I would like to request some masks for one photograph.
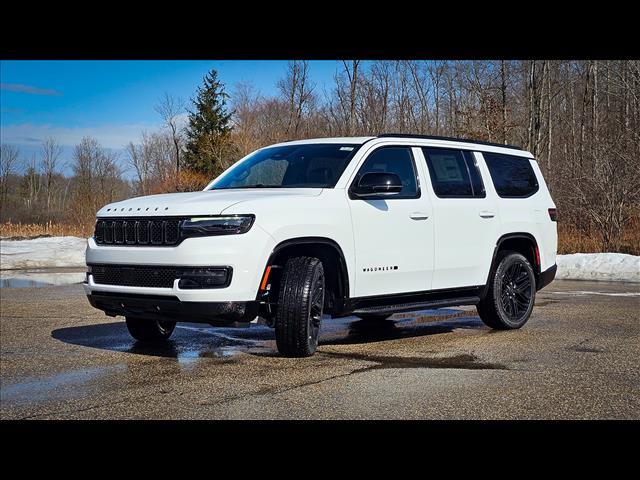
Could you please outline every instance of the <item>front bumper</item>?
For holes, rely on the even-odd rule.
[[[236,326],[249,323],[257,317],[259,305],[257,301],[235,302],[198,302],[180,301],[177,297],[118,293],[112,292],[95,292],[86,295],[92,306],[103,311],[110,316],[122,315],[120,316],[150,319],[205,323],[220,326]]]
[[[100,283],[90,273],[84,287],[86,295],[103,292],[144,295],[160,295],[177,297],[181,302],[246,302],[255,300],[266,263],[275,245],[275,240],[256,223],[246,234],[188,238],[175,247],[147,246],[106,246],[96,244],[93,238],[89,238],[86,253],[86,264],[160,267],[169,266],[180,268],[195,268],[223,266],[231,268],[234,273],[229,284],[223,288],[185,289],[180,288],[177,281],[171,286],[161,288],[115,285]]]

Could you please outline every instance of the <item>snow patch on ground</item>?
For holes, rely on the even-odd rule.
[[[0,269],[4,270],[11,269],[18,269],[64,267],[83,267],[85,263],[85,252],[87,243],[87,239],[70,236],[50,237],[25,240],[0,240]]]
[[[557,258],[558,269],[556,279],[612,281],[640,282],[640,256],[617,253],[575,253],[577,254],[558,255]]]
[[[2,272],[0,283],[0,288],[21,288],[30,287],[53,286],[58,286],[82,283],[85,278],[85,272],[65,272],[49,271],[10,270]]]

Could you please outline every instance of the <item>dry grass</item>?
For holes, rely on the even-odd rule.
[[[87,225],[50,223],[44,224],[16,224],[8,222],[0,224],[0,236],[14,238],[31,238],[41,236],[69,236],[87,237],[93,234],[93,222]],[[558,222],[558,253],[562,254],[579,252],[588,253],[604,251],[600,236],[595,232],[580,233],[574,226]],[[621,236],[619,252],[640,255],[640,223],[635,223],[626,227]]]
[[[612,249],[605,249],[601,237],[596,231],[582,232],[572,225],[565,224],[558,222],[558,253],[563,254],[580,252],[585,253],[612,251]],[[619,242],[620,247],[616,250],[623,253],[635,255],[640,255],[640,224],[637,222],[627,226],[622,232]]]
[[[92,235],[93,223],[88,225],[49,223],[43,224],[27,224],[6,222],[0,224],[0,236],[12,238],[31,238],[45,236],[69,236],[86,237]]]

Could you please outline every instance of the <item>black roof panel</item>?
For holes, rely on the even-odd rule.
[[[518,146],[497,143],[477,140],[442,136],[425,135],[411,134],[389,133],[377,135],[378,138],[383,138],[387,137],[394,138],[415,138],[435,140],[440,140],[464,142],[469,143],[513,149],[522,150],[524,151],[524,149]]]

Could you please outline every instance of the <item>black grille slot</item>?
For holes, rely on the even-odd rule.
[[[165,243],[170,244],[174,244],[178,242],[179,238],[179,228],[180,222],[177,220],[167,220],[165,223]]]
[[[114,238],[114,243],[119,244],[125,243],[124,242],[124,222],[120,221],[116,221],[115,223],[114,221],[114,228],[113,232]]]
[[[149,244],[149,220],[140,220],[138,223],[138,244]]]
[[[104,243],[108,244],[112,244],[114,242],[113,227],[115,222],[111,221],[106,221],[105,224],[104,239]]]
[[[125,222],[125,240],[127,244],[135,244],[136,242],[136,221],[135,221],[130,220]]]
[[[182,219],[174,217],[158,218],[147,219],[141,218],[111,219],[105,220],[99,219],[96,223],[94,237],[96,243],[107,245],[138,245],[171,246],[176,245],[181,242],[180,233],[180,226]]]
[[[104,238],[105,222],[103,221],[99,221],[96,223],[95,232],[95,239],[97,243],[102,243],[104,242]]]
[[[151,243],[155,245],[163,244],[163,221],[152,220],[151,223],[150,238],[151,236]]]
[[[180,272],[177,268],[171,267],[143,266],[103,265],[91,265],[91,274],[96,284],[128,286],[159,288],[172,288],[175,279],[179,277]]]

